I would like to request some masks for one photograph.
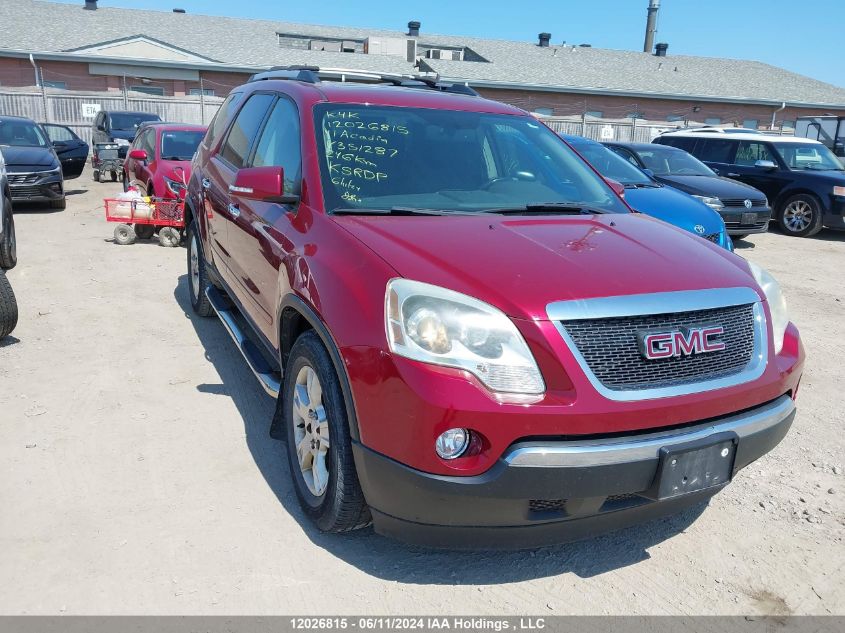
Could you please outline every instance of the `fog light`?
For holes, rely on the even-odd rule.
[[[435,446],[436,452],[441,458],[449,460],[459,457],[465,452],[470,442],[470,432],[466,429],[458,428],[448,430],[443,433],[436,439]]]

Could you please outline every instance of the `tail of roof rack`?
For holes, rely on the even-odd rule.
[[[441,81],[438,76],[422,75],[402,75],[388,74],[354,69],[332,68],[324,68],[313,66],[278,66],[264,72],[254,74],[250,77],[249,82],[265,80],[291,80],[314,84],[320,83],[324,79],[333,81],[382,84],[418,89],[438,90],[444,92],[474,96],[480,96],[475,90],[466,84]]]

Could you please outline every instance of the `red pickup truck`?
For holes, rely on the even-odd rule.
[[[326,81],[342,72],[291,67],[262,73],[229,94],[199,147],[187,193],[189,293],[196,314],[220,316],[260,383],[278,402],[271,433],[286,437],[291,476],[302,507],[321,530],[338,533],[372,523],[377,532],[415,543],[452,547],[523,547],[580,538],[700,504],[727,485],[738,471],[779,444],[792,423],[805,354],[777,283],[766,271],[700,238],[630,210],[608,182],[548,128],[522,110],[478,97],[471,89],[426,78],[382,77],[374,84]]]

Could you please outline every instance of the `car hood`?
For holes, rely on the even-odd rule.
[[[110,136],[114,139],[122,139],[130,141],[133,141],[136,135],[136,130],[120,130],[114,129],[110,131]]]
[[[653,188],[625,189],[625,198],[630,206],[641,213],[652,216],[698,235],[708,235],[724,232],[724,223],[719,214],[702,202],[686,194],[671,187],[657,187]],[[704,231],[696,230],[697,226],[704,227]]]
[[[183,161],[159,160],[157,166],[157,173],[177,181],[181,181],[180,169],[184,171],[185,181],[186,182],[190,179],[191,173],[191,160]]]
[[[459,291],[496,306],[512,317],[535,320],[546,320],[546,306],[553,301],[646,293],[729,287],[757,287],[743,259],[671,226],[637,214],[611,214],[594,216],[506,217],[496,215],[407,217],[373,216],[334,216],[334,220],[387,262],[400,276]]]
[[[662,175],[657,178],[662,182],[689,194],[730,199],[744,198],[753,199],[761,199],[766,196],[755,188],[737,181],[723,177],[713,176],[671,175],[666,176]]]
[[[48,148],[25,146],[3,146],[2,151],[6,164],[10,171],[15,171],[15,167],[27,166],[28,167],[49,167],[59,164],[52,149]]]

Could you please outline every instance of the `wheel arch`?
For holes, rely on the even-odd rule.
[[[289,294],[282,299],[277,315],[277,322],[279,326],[279,348],[280,361],[283,372],[287,363],[290,352],[297,338],[303,333],[309,330],[315,331],[328,352],[340,383],[344,398],[347,414],[350,436],[353,441],[359,441],[360,436],[355,404],[348,375],[338,347],[328,328],[313,308],[297,295]]]
[[[822,213],[825,212],[823,200],[819,193],[807,187],[798,187],[786,190],[781,193],[774,204],[773,209],[775,213],[780,213],[783,207],[789,199],[797,195],[807,195],[813,197],[819,204],[819,208]]]

